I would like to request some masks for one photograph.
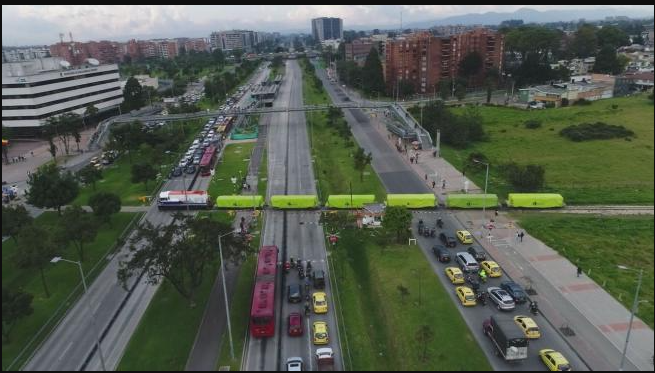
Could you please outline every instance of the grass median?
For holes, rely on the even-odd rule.
[[[332,280],[337,282],[341,323],[345,323],[345,329],[340,325],[341,343],[347,370],[396,371],[421,370],[491,370],[490,365],[443,286],[435,277],[424,255],[417,246],[382,244],[373,236],[378,231],[346,229],[340,232],[341,237],[337,245],[330,250]],[[418,330],[423,326],[429,326],[433,336],[424,343],[417,338]],[[399,284],[408,289],[409,294],[402,298],[398,289]],[[419,305],[419,285],[421,301]],[[419,283],[418,276],[424,280]]]
[[[647,301],[639,304],[637,315],[653,329],[654,313],[654,220],[652,216],[645,217],[637,216],[600,216],[569,214],[522,213],[513,215],[523,228],[574,263],[578,264],[596,282],[617,299],[630,311],[633,304],[637,278],[637,272],[618,269],[619,264],[635,269],[645,269],[639,299]]]
[[[12,329],[7,342],[3,341],[2,350],[3,371],[7,369],[20,352],[45,324],[44,333],[38,336],[34,343],[29,346],[26,353],[15,364],[11,366],[11,370],[17,370],[30,353],[65,314],[68,309],[75,304],[76,296],[68,299],[76,287],[81,284],[80,274],[75,266],[65,263],[54,265],[48,265],[44,271],[47,285],[51,294],[49,298],[45,296],[39,271],[31,269],[22,269],[16,266],[14,258],[17,248],[13,240],[9,239],[2,243],[2,285],[14,289],[22,289],[27,292],[34,295],[32,306],[34,311],[31,315],[19,320]],[[89,287],[108,262],[105,258],[133,219],[138,219],[141,213],[125,213],[121,212],[111,217],[111,225],[102,225],[95,240],[85,245],[83,268],[87,277]],[[35,224],[41,226],[56,224],[58,217],[56,212],[45,212],[35,219]],[[79,260],[76,249],[71,244],[60,253],[62,257],[71,260]],[[53,320],[46,325],[47,320],[54,316]],[[78,296],[82,291],[80,286],[77,292]]]
[[[217,162],[216,168],[208,189],[208,193],[214,198],[223,195],[236,195],[241,194],[242,188],[242,183],[239,177],[246,177],[249,163],[253,148],[257,144],[254,142],[241,142],[227,145],[224,150],[222,159]],[[232,177],[236,178],[236,183],[232,183]]]

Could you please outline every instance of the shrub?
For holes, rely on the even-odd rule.
[[[568,138],[573,141],[577,142],[589,140],[618,138],[625,137],[630,137],[634,136],[634,132],[621,125],[611,125],[601,122],[594,123],[584,123],[577,125],[568,126],[559,132],[560,135]]]
[[[592,101],[587,100],[583,98],[582,98],[578,100],[573,102],[573,106],[588,106],[592,104]]]
[[[524,124],[525,128],[530,129],[534,129],[539,128],[542,126],[542,122],[543,121],[539,120],[531,119],[533,120],[528,120],[524,122]]]
[[[538,191],[543,186],[545,178],[545,170],[543,166],[539,165],[528,165],[522,166],[512,162],[501,166],[501,171],[510,184],[519,192],[531,192]]]
[[[547,108],[554,108],[556,106],[554,102],[546,102],[544,107]]]
[[[486,155],[480,152],[473,152],[468,155],[465,165],[465,168],[470,169],[468,168],[475,169],[485,169],[485,165],[481,163],[475,162],[476,160],[480,162],[487,163],[489,163],[488,159]]]

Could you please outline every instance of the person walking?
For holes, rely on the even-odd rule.
[[[424,177],[426,181],[428,180],[428,176],[426,173]]]
[[[516,234],[516,242],[518,243],[520,239],[520,233],[517,229]]]
[[[442,181],[442,189],[445,189],[446,185],[446,181],[444,178]]]
[[[522,243],[523,238],[525,234],[522,230],[519,237],[520,237],[520,242]]]
[[[577,269],[577,278],[578,276],[579,278],[582,273],[582,269],[578,264]]]
[[[437,182],[433,180],[432,183],[432,187],[434,190],[436,183]]]

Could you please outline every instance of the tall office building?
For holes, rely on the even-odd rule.
[[[312,19],[312,31],[313,37],[317,42],[321,42],[325,40],[336,39],[343,39],[343,20],[339,18],[322,17],[320,18]]]

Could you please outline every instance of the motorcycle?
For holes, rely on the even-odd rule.
[[[436,231],[433,227],[430,231],[430,237],[434,238],[436,235]]]
[[[442,222],[441,218],[438,218],[436,222],[436,226],[441,229],[442,227],[443,229],[443,220]]]
[[[470,284],[471,289],[475,292],[478,292],[480,288],[480,282],[477,277],[472,274],[470,274],[465,277],[466,282]]]
[[[476,298],[479,303],[484,306],[485,304],[486,306],[486,294],[483,292],[479,292],[476,294]]]
[[[421,235],[423,234],[424,228],[424,223],[422,219],[420,221],[419,219],[418,228],[418,234]]]
[[[430,230],[428,228],[424,228],[423,232],[423,236],[427,238],[428,237],[430,237]]]
[[[307,261],[306,269],[306,273],[310,273],[312,269],[312,265],[310,260]]]
[[[305,307],[305,314],[306,316],[310,314],[310,307],[308,302],[306,302]]]
[[[299,271],[299,277],[300,279],[304,279],[305,278],[305,274],[303,269],[301,268]]]
[[[290,267],[291,269],[291,263],[290,265],[289,261],[285,261],[284,266],[284,271],[285,273],[289,273]]]
[[[537,303],[536,301],[532,301],[529,306],[530,310],[531,313],[536,316],[539,312]]]

